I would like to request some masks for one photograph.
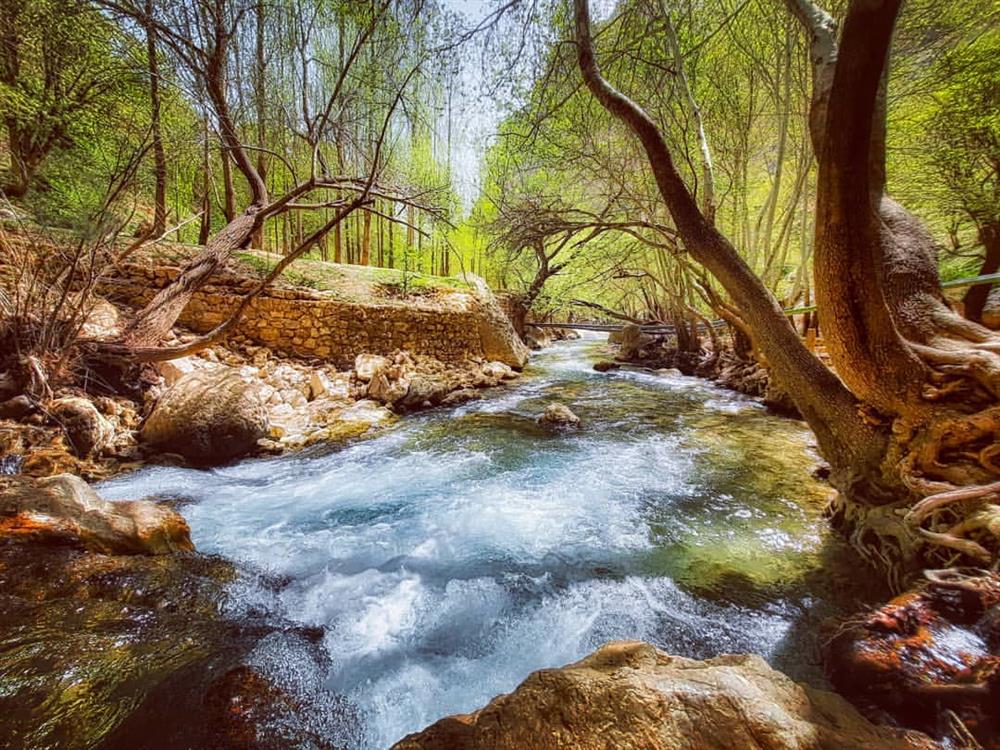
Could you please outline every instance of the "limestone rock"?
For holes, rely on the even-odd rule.
[[[178,513],[164,506],[147,501],[110,502],[103,499],[79,477],[64,474],[42,479],[12,478],[0,479],[0,537],[30,539],[42,542],[68,544],[107,554],[163,554],[194,549],[190,539],[188,525]]]
[[[382,367],[374,374],[367,388],[368,397],[377,401],[390,405],[395,403],[407,395],[410,387],[410,382],[404,366],[395,364]]]
[[[96,299],[88,313],[82,328],[82,334],[88,338],[101,339],[112,339],[119,335],[122,329],[119,312],[111,303],[102,299]]]
[[[310,375],[306,370],[297,368],[286,362],[280,362],[269,371],[265,378],[267,384],[286,394],[286,400],[293,399],[300,405],[304,405],[310,394]],[[294,399],[293,391],[300,393],[301,399]]]
[[[245,454],[254,448],[258,439],[268,434],[268,417],[257,390],[247,385],[235,370],[221,368],[217,370],[198,370],[185,375],[160,398],[142,429],[141,435],[143,442],[160,451],[179,453],[193,462],[207,464],[223,462]]]
[[[381,368],[389,364],[388,358],[382,356],[365,353],[360,353],[355,359],[354,367],[357,378],[363,382],[370,382],[377,371]]]
[[[313,401],[326,395],[332,390],[332,384],[329,378],[322,371],[316,370],[311,373],[310,380],[310,389],[309,400]]]
[[[626,324],[622,329],[619,341],[619,351],[615,359],[623,361],[627,361],[635,359],[640,356],[642,348],[652,342],[653,338],[646,334],[642,333],[640,326],[633,324]]]
[[[214,365],[194,356],[188,356],[156,363],[155,367],[158,372],[164,379],[164,383],[168,386],[172,385],[185,375],[198,369],[210,368]]]
[[[538,419],[538,423],[543,426],[552,427],[579,427],[581,423],[580,418],[568,407],[563,404],[557,403],[551,403],[546,408],[544,412]]]
[[[503,362],[495,361],[485,362],[482,368],[483,375],[494,380],[508,380],[516,378],[517,375],[512,368]]]
[[[487,284],[480,278],[467,272],[464,279],[472,286],[482,313],[479,322],[479,333],[482,349],[482,355],[489,360],[500,361],[517,370],[523,369],[528,360],[530,352],[515,330],[510,319],[503,310]]]
[[[396,403],[407,409],[417,409],[439,404],[453,389],[452,385],[445,379],[429,374],[419,373],[411,376],[408,390],[404,397]]]
[[[393,413],[373,400],[361,400],[340,411],[337,416],[337,420],[343,422],[356,422],[376,425],[388,422],[393,419]]]
[[[513,693],[497,697],[485,707],[471,714],[447,717],[396,744],[392,750],[687,750],[929,750],[938,746],[925,736],[872,725],[840,696],[800,685],[768,666],[758,655],[729,655],[703,661],[670,656],[641,641],[609,643],[582,660],[562,668],[543,670],[531,674]]]
[[[91,401],[78,397],[65,397],[52,401],[47,410],[63,429],[74,453],[82,458],[99,451],[111,443],[114,437],[114,428],[97,409]]]
[[[535,330],[525,334],[524,339],[525,344],[531,351],[538,351],[545,348],[551,344],[551,339],[543,332]]]

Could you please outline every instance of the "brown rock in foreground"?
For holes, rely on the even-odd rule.
[[[475,713],[448,717],[396,744],[392,750],[719,750],[895,750],[939,747],[924,735],[872,725],[839,695],[804,687],[771,668],[757,655],[730,655],[702,661],[670,656],[643,642],[613,642],[578,662],[559,669],[541,670],[530,675],[513,693],[499,697]]]
[[[1000,574],[972,569],[925,570],[927,582],[879,607],[850,617],[826,644],[824,658],[826,672],[832,684],[870,717],[888,717],[893,723],[936,734],[954,727],[956,716],[967,732],[971,732],[984,750],[1000,750]]]
[[[13,478],[0,480],[0,538],[11,538],[75,546],[91,551],[112,554],[161,554],[193,550],[188,525],[180,514],[159,504],[146,501],[112,502],[104,500],[79,477],[64,474],[43,479]]]

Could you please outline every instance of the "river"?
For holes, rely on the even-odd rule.
[[[756,652],[800,680],[821,681],[815,661],[815,634],[822,619],[855,605],[850,569],[838,572],[839,546],[829,535],[821,512],[830,489],[810,476],[816,461],[809,432],[801,423],[770,415],[756,402],[694,378],[626,369],[603,374],[591,370],[604,344],[585,340],[560,343],[534,356],[521,382],[466,405],[405,418],[379,435],[341,450],[246,462],[210,471],[157,467],[108,481],[100,490],[106,497],[179,496],[197,548],[281,578],[280,592],[261,596],[260,606],[279,607],[291,621],[322,628],[322,646],[330,656],[324,686],[353,704],[360,720],[340,742],[356,748],[381,748],[447,714],[472,710],[516,686],[532,670],[574,661],[609,639],[645,639],[673,653],[702,658],[724,652]],[[581,430],[549,433],[534,420],[552,400],[567,404],[584,420]],[[252,606],[255,590],[247,587],[234,597]]]

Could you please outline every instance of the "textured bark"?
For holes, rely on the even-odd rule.
[[[590,35],[588,0],[574,0],[579,65],[588,88],[603,106],[627,125],[640,141],[647,155],[656,183],[688,253],[715,276],[736,303],[742,316],[754,331],[760,347],[784,388],[791,393],[799,410],[814,429],[824,454],[836,468],[854,472],[861,466],[863,474],[876,466],[884,446],[885,437],[865,423],[858,415],[858,402],[833,373],[808,351],[782,312],[778,303],[728,240],[705,219],[675,168],[665,142],[657,127],[643,110],[605,81],[596,63]]]
[[[979,237],[985,251],[984,261],[979,271],[979,275],[985,275],[1000,272],[1000,222],[990,222],[982,226],[979,231]],[[990,284],[976,284],[969,289],[963,299],[965,316],[972,321],[981,322],[983,311],[992,287]]]
[[[160,84],[156,34],[155,25],[149,20],[145,26],[150,85],[151,146],[154,162],[154,214],[152,235],[157,237],[163,234],[166,229],[166,191],[167,171],[165,150],[162,139],[160,111],[161,107],[159,87]],[[146,14],[152,18],[152,0],[146,0]]]
[[[125,332],[123,338],[124,343],[135,346],[148,346],[158,343],[172,327],[195,293],[236,250],[246,247],[256,224],[257,207],[252,206],[227,225],[208,242],[204,249],[182,272],[175,281],[160,291],[143,309]]]
[[[873,127],[886,59],[900,0],[885,2],[854,2],[849,11],[828,100],[822,138],[816,147],[819,164],[816,213],[817,228],[814,273],[816,299],[823,316],[827,348],[839,374],[855,395],[886,413],[899,414],[918,398],[927,370],[906,345],[895,326],[883,294],[882,277],[883,232],[879,212],[882,200],[881,186],[873,178],[871,161],[885,156],[873,153]]]

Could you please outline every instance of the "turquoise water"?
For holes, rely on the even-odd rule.
[[[672,652],[701,658],[723,652],[757,652],[798,678],[817,680],[812,637],[821,618],[853,604],[848,571],[837,577],[838,545],[829,537],[821,513],[830,488],[812,479],[811,435],[801,423],[768,415],[757,403],[694,378],[624,370],[600,375],[590,368],[604,346],[594,341],[562,342],[536,356],[521,382],[468,405],[407,418],[380,435],[336,452],[251,461],[212,471],[154,467],[108,482],[100,490],[111,499],[165,494],[189,499],[181,506],[198,548],[282,577],[281,593],[260,598],[295,622],[323,628],[323,646],[330,658],[324,685],[353,704],[362,720],[350,737],[331,738],[349,747],[381,748],[447,714],[468,711],[513,688],[532,670],[574,661],[609,639],[646,639]],[[533,421],[551,400],[568,404],[584,421],[582,430],[552,434]],[[257,595],[251,587],[238,593],[244,605]]]

